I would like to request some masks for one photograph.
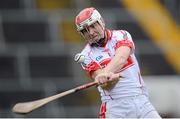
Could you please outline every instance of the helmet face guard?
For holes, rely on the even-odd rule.
[[[97,22],[102,26],[103,26],[103,20],[99,12],[94,8],[87,8],[83,10],[76,16],[76,18],[75,22],[77,29],[77,31],[80,31],[86,28],[88,27],[86,26],[89,26],[94,23]]]

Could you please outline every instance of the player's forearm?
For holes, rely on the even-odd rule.
[[[96,76],[102,73],[103,73],[103,69],[99,69],[95,71],[92,73],[92,77],[94,80]]]
[[[116,72],[122,68],[126,62],[130,54],[130,48],[125,46],[121,46],[123,47],[120,47],[117,49],[114,57],[111,61],[104,69],[106,72],[111,72],[115,73]]]

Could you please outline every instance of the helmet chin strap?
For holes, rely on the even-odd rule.
[[[99,39],[99,41],[91,44],[89,44],[93,47],[100,47],[104,44],[106,37],[105,31],[104,33],[104,38]]]

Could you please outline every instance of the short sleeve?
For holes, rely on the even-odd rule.
[[[87,74],[91,77],[92,73],[97,70],[101,68],[101,67],[97,62],[93,61],[90,57],[85,55],[85,59],[83,63],[81,63],[82,68],[84,69]]]
[[[135,49],[135,46],[131,36],[130,33],[124,30],[119,30],[117,36],[118,34],[118,36],[116,40],[115,46],[115,50],[120,47],[122,46],[126,46],[130,48],[131,49],[131,53],[133,53]]]

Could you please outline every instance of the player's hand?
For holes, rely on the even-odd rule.
[[[103,84],[109,81],[110,77],[111,77],[112,73],[109,73],[103,72],[99,74],[95,77],[95,81],[99,83],[97,84]]]
[[[95,77],[95,81],[98,82],[98,85],[99,83],[102,88],[108,90],[113,88],[111,87],[115,87],[113,86],[118,82],[119,76],[120,78],[119,74],[115,74],[111,72],[106,73],[108,72],[104,72],[99,74]]]

